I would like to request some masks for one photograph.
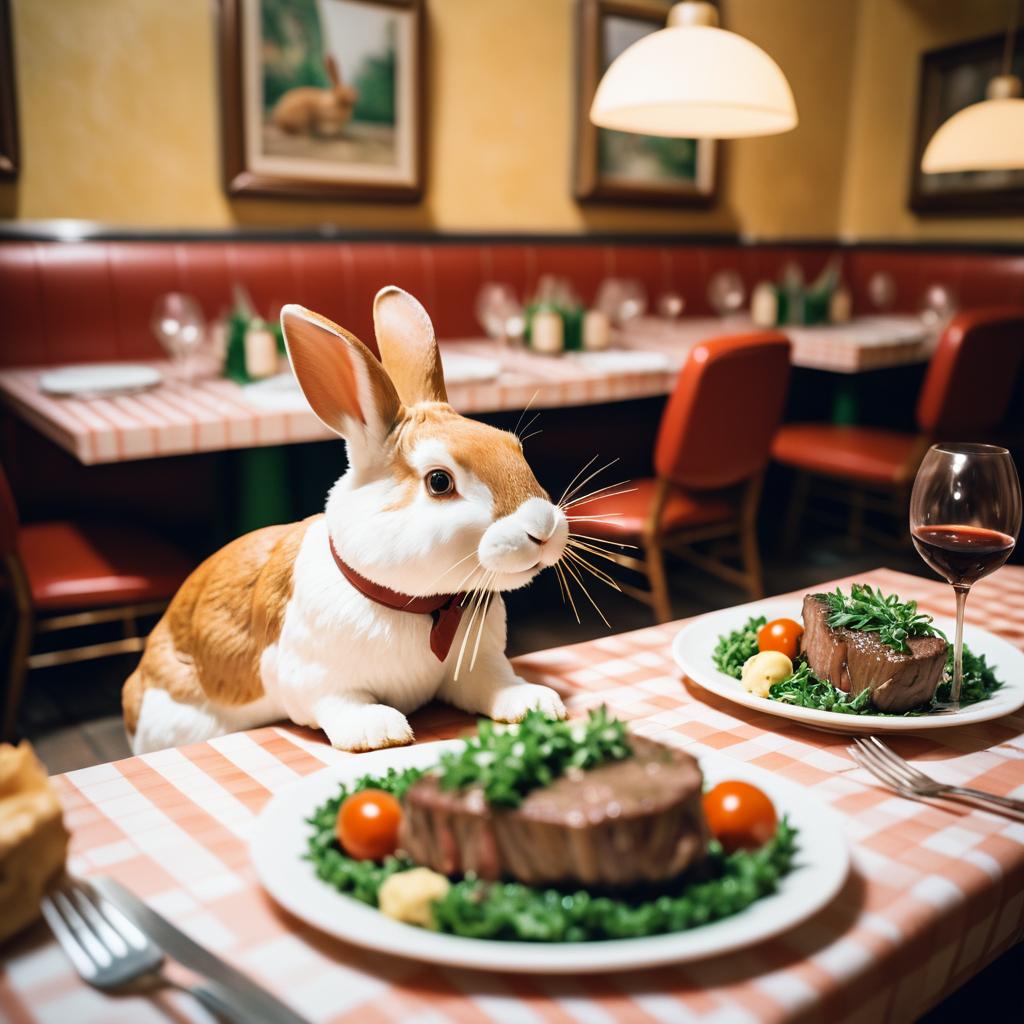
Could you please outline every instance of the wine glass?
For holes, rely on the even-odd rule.
[[[187,383],[191,383],[193,376],[192,357],[201,349],[206,337],[206,324],[204,315],[195,299],[182,293],[168,293],[157,301],[150,324],[158,339],[177,365],[178,375]]]
[[[868,295],[872,304],[879,313],[885,313],[891,308],[895,300],[896,294],[895,283],[891,275],[883,271],[877,271],[870,278],[868,282]]]
[[[514,340],[522,336],[525,325],[523,309],[511,286],[503,283],[491,282],[483,285],[478,293],[476,303],[476,312],[478,320],[489,338],[496,341]]]
[[[660,294],[656,306],[658,314],[662,319],[671,322],[681,315],[685,307],[685,298],[680,292],[669,290]]]
[[[724,319],[733,314],[737,313],[742,309],[746,296],[746,288],[742,277],[734,270],[723,270],[714,274],[709,281],[708,290],[708,300],[711,307],[718,316]]]
[[[1007,449],[988,444],[954,443],[932,445],[916,475],[910,506],[910,526],[913,543],[924,561],[953,586],[956,597],[955,665],[948,710],[958,711],[962,679],[962,635],[965,603],[972,584],[1002,566],[1012,552],[1021,523],[1021,490],[1013,459]]]
[[[956,298],[953,292],[944,284],[934,283],[927,288],[922,299],[920,315],[922,322],[928,329],[936,332],[946,324],[956,312]]]

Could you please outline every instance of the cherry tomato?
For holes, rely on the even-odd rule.
[[[722,845],[726,852],[732,852],[738,849],[752,849],[760,847],[775,834],[777,823],[774,807],[768,797],[757,787],[742,781],[727,781],[717,785],[704,795],[703,802],[705,816],[711,833]]]
[[[799,640],[804,631],[803,627],[794,620],[783,618],[768,622],[758,630],[757,639],[759,651],[777,651],[783,653],[792,660],[797,656]]]
[[[383,790],[367,789],[347,797],[340,807],[336,827],[337,837],[344,851],[354,859],[379,861],[394,853],[398,844],[398,837],[402,814],[401,806],[395,797]]]

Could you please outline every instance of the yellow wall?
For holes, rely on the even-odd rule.
[[[206,227],[335,224],[339,227],[455,231],[739,231],[752,237],[919,236],[1019,237],[1023,219],[917,219],[905,209],[919,50],[997,28],[1005,14],[1005,0],[725,0],[725,24],[763,46],[784,67],[796,97],[802,123],[791,134],[724,145],[721,199],[711,211],[578,204],[571,198],[575,0],[429,0],[429,90],[427,193],[414,205],[226,199],[220,183],[214,0],[13,0],[23,166],[20,182],[0,187],[0,215],[27,219],[80,218],[118,225]]]
[[[833,235],[837,224],[845,103],[852,68],[848,43],[854,24],[853,5],[812,0],[729,0],[728,24],[768,48],[786,68],[800,107],[801,126],[787,136],[742,142],[727,146],[721,202],[710,212],[578,205],[572,198],[574,0],[428,0],[430,101],[427,193],[418,205],[337,204],[226,199],[220,184],[215,36],[211,0],[13,0],[23,159],[22,181],[0,190],[0,213],[30,219],[72,217],[125,225],[339,224],[348,227],[472,230],[573,231],[585,229],[733,231],[762,235]]]
[[[860,11],[846,153],[847,162],[839,221],[840,233],[848,238],[977,239],[1021,241],[1024,236],[1024,216],[955,217],[914,215],[907,205],[918,96],[919,54],[926,50],[1006,30],[1010,8],[1007,0],[859,0]]]

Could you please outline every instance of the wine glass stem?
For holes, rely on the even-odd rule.
[[[954,710],[958,710],[961,694],[962,676],[963,627],[966,602],[970,587],[962,586],[954,586],[956,598],[956,622],[954,652],[954,668],[950,700]]]

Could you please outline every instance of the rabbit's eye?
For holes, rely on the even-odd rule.
[[[438,497],[446,496],[454,492],[454,481],[450,473],[444,470],[436,469],[429,472],[425,479],[428,492],[433,496]]]

